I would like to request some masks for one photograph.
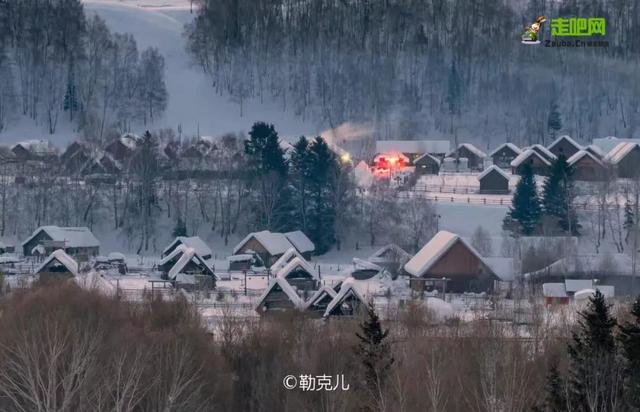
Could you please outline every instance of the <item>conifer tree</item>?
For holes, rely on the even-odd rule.
[[[619,338],[622,348],[622,354],[625,362],[624,369],[625,380],[624,384],[626,400],[626,405],[631,410],[640,410],[640,295],[634,302],[631,311],[632,319],[620,326],[620,331]]]
[[[587,308],[579,313],[578,330],[573,333],[572,341],[569,345],[568,350],[570,358],[569,395],[569,401],[573,410],[597,410],[601,411],[616,410],[613,406],[622,402],[622,389],[620,367],[617,357],[614,332],[617,322],[610,312],[610,308],[601,292],[597,291],[589,300]]]
[[[309,235],[314,242],[316,247],[316,253],[321,254],[326,252],[335,242],[335,230],[334,226],[335,218],[335,209],[333,199],[333,194],[335,187],[335,170],[339,165],[335,155],[321,137],[316,137],[313,142],[309,145],[310,167],[310,179],[312,207],[310,211],[308,225]]]
[[[546,392],[544,401],[542,407],[536,408],[537,411],[552,412],[563,412],[567,410],[567,402],[565,390],[565,382],[559,372],[557,364],[554,359],[552,359],[550,368],[547,375],[545,388]]]
[[[372,410],[381,409],[380,405],[384,403],[382,396],[383,391],[389,371],[394,362],[388,337],[389,331],[383,329],[372,302],[367,303],[367,311],[366,318],[360,325],[360,332],[355,333],[360,342],[355,349],[357,357],[361,360],[362,380],[362,388],[366,391],[374,407],[369,406],[366,410]]]
[[[580,226],[573,205],[575,194],[573,182],[573,168],[568,164],[565,156],[561,154],[552,164],[551,174],[545,181],[543,188],[542,204],[545,216],[553,218],[563,232],[578,236]]]
[[[503,223],[503,229],[528,236],[534,233],[538,227],[540,221],[541,213],[540,201],[538,196],[532,168],[529,163],[523,165],[521,177],[516,187],[511,206]]]

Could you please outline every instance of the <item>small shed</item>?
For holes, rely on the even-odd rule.
[[[496,165],[492,165],[480,174],[478,178],[480,185],[480,193],[485,194],[505,194],[509,193],[509,186],[510,176],[499,167]]]
[[[415,278],[444,278],[448,279],[447,289],[455,293],[489,291],[493,289],[494,281],[500,280],[493,270],[473,247],[457,235],[447,231],[440,231],[410,260],[405,265],[405,271]],[[418,280],[410,283],[413,289],[421,290],[424,283]]]
[[[490,154],[493,164],[499,167],[507,170],[510,166],[511,161],[515,159],[522,151],[515,144],[507,142],[499,146]]]
[[[457,158],[466,158],[469,169],[474,170],[482,170],[484,163],[484,159],[487,157],[485,153],[472,144],[470,143],[461,143],[457,149],[448,155],[448,157]]]
[[[427,174],[438,174],[440,169],[440,165],[441,163],[440,159],[435,156],[428,153],[425,153],[414,160],[415,172],[416,175],[419,176]]]
[[[551,163],[546,158],[542,156],[536,151],[532,149],[526,149],[511,162],[512,173],[520,175],[522,174],[522,166],[526,163],[530,164],[534,174],[545,176],[550,173]]]
[[[561,154],[568,158],[569,158],[584,148],[568,135],[561,135],[557,139],[548,146],[548,150],[552,153],[558,158]]]
[[[575,180],[582,181],[600,181],[606,178],[608,171],[604,163],[590,152],[586,150],[581,150],[577,152],[567,160],[568,164],[573,167],[574,171],[573,176]]]
[[[61,249],[59,249],[52,252],[36,270],[35,273],[40,276],[51,277],[74,277],[78,275],[79,271],[78,263],[70,256]]]

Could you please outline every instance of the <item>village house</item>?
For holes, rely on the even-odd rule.
[[[582,181],[600,181],[606,178],[608,171],[606,166],[602,161],[587,150],[580,150],[568,159],[568,164],[573,167],[574,171],[573,176],[575,180]]]
[[[511,143],[504,143],[499,146],[490,154],[493,164],[499,167],[507,170],[510,166],[511,161],[515,159],[522,152],[515,144]]]
[[[304,257],[299,253],[295,247],[290,247],[270,268],[270,273],[274,276],[292,260],[295,258],[299,258],[303,261],[305,261]]]
[[[57,249],[50,254],[41,265],[37,268],[35,272],[37,275],[51,278],[54,277],[74,277],[78,275],[79,271],[78,263],[70,256],[61,249]]]
[[[454,158],[463,158],[467,159],[467,165],[469,169],[474,170],[482,170],[484,165],[484,159],[487,157],[485,153],[472,144],[468,143],[461,143],[457,149],[450,153],[447,157]]]
[[[57,158],[57,150],[50,141],[44,140],[28,140],[17,143],[11,147],[14,157],[18,161],[50,161]]]
[[[61,249],[70,255],[81,261],[87,261],[90,257],[99,255],[100,243],[93,234],[87,227],[72,227],[42,226],[34,231],[32,235],[22,243],[22,248],[24,256],[32,256],[37,255],[42,256],[48,254],[57,249]]]
[[[167,255],[159,262],[158,267],[163,273],[163,277],[169,280],[175,280],[178,274],[193,276],[207,276],[215,279],[215,275],[213,271],[201,256],[197,253],[195,249],[181,244],[173,248],[172,252]]]
[[[603,160],[606,154],[600,147],[594,144],[588,146],[583,149],[590,153],[595,157],[600,160]]]
[[[269,284],[258,300],[255,311],[262,315],[269,313],[288,311],[293,309],[300,310],[304,309],[305,303],[304,299],[299,296],[295,288],[287,282],[286,278],[280,277],[270,278]]]
[[[566,135],[560,136],[553,142],[548,146],[548,150],[552,153],[557,157],[563,155],[567,158],[569,158],[584,148],[570,137]]]
[[[307,262],[300,258],[295,257],[277,272],[276,276],[286,279],[289,284],[301,291],[315,290],[318,286],[319,282],[318,276],[312,267]]]
[[[322,317],[326,311],[329,304],[330,304],[337,294],[337,292],[331,288],[327,286],[323,286],[316,291],[307,301],[304,306],[304,310],[310,314],[315,317]]]
[[[419,176],[427,174],[438,174],[440,168],[441,160],[437,157],[428,153],[425,153],[414,160],[415,172],[416,176]]]
[[[410,282],[412,288],[416,290],[424,290],[424,279],[447,279],[447,291],[456,293],[471,292],[486,292],[492,290],[495,281],[499,279],[491,268],[471,245],[457,235],[447,231],[440,231],[410,260],[405,265],[405,271],[414,278]]]
[[[313,242],[301,231],[290,232],[286,234],[267,231],[250,233],[233,248],[233,255],[250,255],[254,253],[258,255],[266,267],[270,267],[289,249],[293,247],[306,259],[310,258],[312,253],[315,249]]]
[[[375,251],[368,259],[368,261],[382,268],[390,273],[394,277],[401,273],[404,265],[412,256],[400,247],[394,244],[388,244]]]
[[[510,176],[499,167],[496,165],[492,165],[482,172],[478,177],[480,185],[479,193],[484,194],[505,194],[509,193],[509,186]]]
[[[373,297],[377,289],[376,285],[366,281],[360,281],[350,276],[342,282],[339,291],[333,299],[328,304],[323,317],[327,318],[331,316],[354,316],[362,311]]]
[[[534,174],[545,176],[550,173],[551,163],[546,158],[539,154],[539,152],[532,149],[526,149],[511,162],[512,174],[522,175],[522,167],[526,162],[531,166]]]
[[[543,158],[549,162],[551,164],[558,158],[544,146],[540,144],[535,144],[528,148],[533,150]]]
[[[165,257],[173,252],[179,245],[183,245],[194,250],[202,259],[207,260],[211,259],[213,255],[212,251],[206,243],[198,236],[187,237],[185,236],[177,236],[162,252],[160,257]]]
[[[620,142],[603,158],[603,162],[608,163],[615,168],[616,175],[620,178],[637,178],[640,174],[640,145],[635,142]]]

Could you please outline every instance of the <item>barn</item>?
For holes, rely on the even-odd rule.
[[[441,161],[436,156],[426,153],[416,158],[413,163],[415,167],[415,174],[419,176],[427,174],[438,174],[439,172]]]
[[[494,281],[499,280],[494,272],[473,247],[457,235],[447,231],[440,231],[410,260],[405,265],[405,271],[414,278],[431,279],[447,279],[447,290],[454,293],[473,292],[487,292],[493,289]],[[424,285],[423,281],[412,279],[411,288],[421,290]]]
[[[553,142],[548,146],[548,150],[552,153],[558,158],[561,154],[568,158],[574,155],[579,151],[583,149],[581,145],[567,135],[560,136]]]
[[[513,160],[522,152],[515,144],[511,143],[504,143],[498,147],[490,154],[493,164],[499,167],[504,169],[508,169],[512,160]]]
[[[600,181],[605,179],[607,175],[607,168],[604,163],[590,152],[586,150],[581,150],[577,152],[567,160],[568,164],[573,167],[574,171],[573,176],[575,180],[582,181]]]
[[[61,249],[57,249],[50,254],[40,266],[36,269],[35,273],[40,276],[49,277],[74,277],[78,275],[79,271],[78,263],[70,256]]]
[[[499,167],[496,164],[489,167],[478,176],[480,187],[479,192],[483,194],[505,194],[509,193],[509,186],[510,176]]]
[[[90,257],[99,255],[100,242],[87,227],[72,227],[42,226],[34,231],[32,235],[22,243],[22,247],[24,256],[32,256],[35,254],[50,253],[57,249],[62,249],[68,254],[81,261],[86,261]]]
[[[537,151],[533,149],[526,149],[511,162],[512,174],[522,174],[522,166],[526,163],[530,164],[534,173],[535,174],[544,176],[550,174],[551,163]]]
[[[603,162],[608,163],[615,168],[617,176],[621,178],[634,178],[640,176],[640,145],[635,142],[621,142],[614,147],[603,159]]]
[[[468,159],[468,168],[474,170],[482,170],[484,165],[484,159],[486,158],[486,154],[481,150],[472,144],[468,143],[461,143],[457,149],[449,154],[448,157],[453,158],[464,158]]]

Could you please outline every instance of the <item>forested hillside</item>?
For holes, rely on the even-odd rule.
[[[76,126],[88,139],[101,141],[107,128],[117,128],[120,132],[129,130],[132,122],[147,123],[162,114],[168,98],[164,82],[164,57],[153,47],[139,53],[135,38],[128,34],[111,33],[102,19],[96,16],[90,19],[86,17],[80,0],[13,0],[0,3],[0,132],[10,123],[21,116],[28,118],[37,125],[45,125],[49,133],[53,134],[63,118]]]
[[[640,125],[640,76],[637,71],[640,47],[640,5],[632,0],[511,1],[361,0],[201,0],[197,18],[187,30],[189,51],[211,77],[215,93],[230,94],[240,105],[254,97],[291,110],[306,118],[320,119],[336,126],[345,121],[372,122],[380,137],[399,137],[440,136],[481,141],[491,146],[505,139],[525,143],[546,141],[559,129],[582,140],[614,133],[624,138],[633,135]],[[605,17],[607,21],[607,48],[555,48],[521,45],[520,36],[525,26],[532,23],[539,14],[551,18],[560,16]],[[551,38],[548,21],[542,31],[542,39]]]

